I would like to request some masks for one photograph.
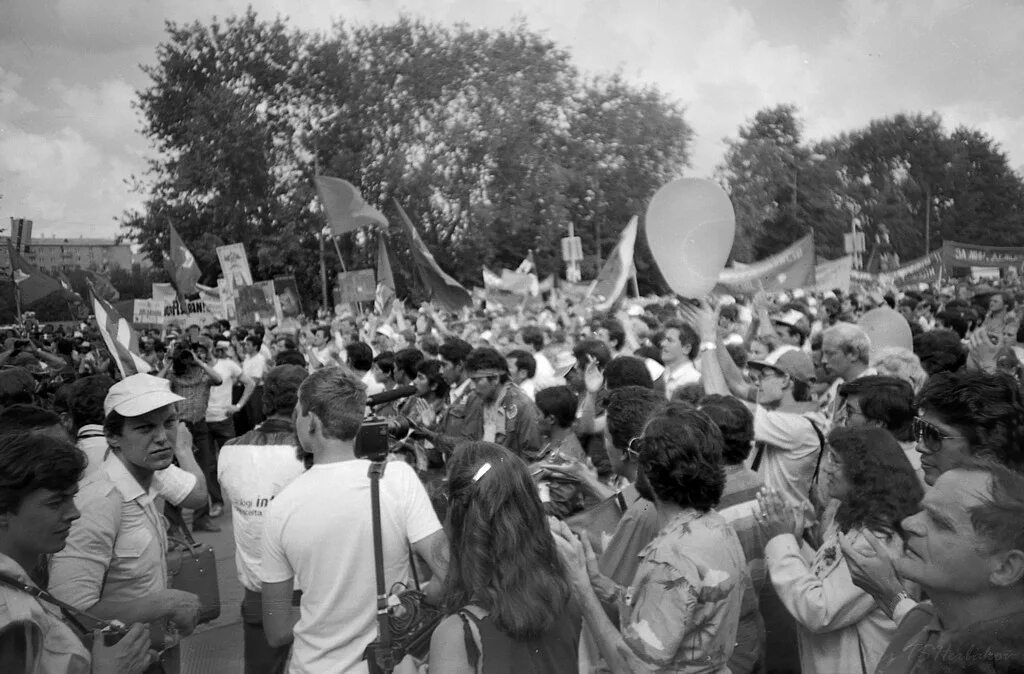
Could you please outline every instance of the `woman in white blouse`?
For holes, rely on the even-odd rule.
[[[898,441],[887,431],[875,427],[838,428],[829,435],[820,475],[825,493],[832,498],[822,517],[823,543],[816,552],[794,535],[803,528],[796,513],[786,506],[777,494],[761,492],[759,520],[767,535],[766,560],[772,583],[782,602],[797,621],[801,664],[804,674],[868,674],[874,671],[897,626],[876,604],[872,597],[854,585],[840,546],[841,535],[855,548],[871,553],[870,535],[897,556],[903,546],[898,523],[915,512],[924,493]]]

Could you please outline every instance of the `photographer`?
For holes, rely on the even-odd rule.
[[[329,366],[313,373],[301,384],[295,415],[295,432],[302,449],[313,455],[314,464],[275,497],[266,513],[261,568],[264,631],[270,646],[282,646],[294,640],[291,672],[364,672],[363,654],[376,635],[375,571],[369,470],[371,462],[357,451],[356,441],[366,405],[365,386],[345,369]],[[380,482],[382,541],[386,587],[410,579],[409,546],[426,562],[438,583],[444,580],[448,563],[448,540],[413,469],[402,462],[390,462]],[[291,607],[294,589],[302,590],[301,619]],[[426,588],[428,595],[439,596],[440,590],[432,581]]]

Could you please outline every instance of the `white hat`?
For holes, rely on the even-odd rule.
[[[169,380],[147,374],[134,374],[116,383],[110,388],[104,401],[104,411],[105,417],[114,411],[125,417],[137,417],[159,408],[184,400],[184,398],[171,392]]]

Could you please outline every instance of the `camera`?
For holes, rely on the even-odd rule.
[[[354,453],[356,458],[364,458],[373,461],[386,461],[390,449],[389,438],[401,439],[407,435],[412,425],[410,421],[404,417],[382,418],[372,414],[364,420],[356,436],[355,441]]]
[[[129,631],[129,627],[117,620],[112,620],[105,625],[101,630],[103,638],[104,645],[109,647],[117,644]]]

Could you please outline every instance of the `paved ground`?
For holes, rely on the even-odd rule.
[[[243,589],[237,578],[234,559],[234,545],[229,508],[226,513],[214,521],[223,531],[216,533],[199,533],[195,535],[197,541],[212,545],[216,553],[218,578],[222,608],[220,617],[211,623],[199,626],[195,633],[182,642],[182,674],[243,674],[242,632],[240,611]]]

